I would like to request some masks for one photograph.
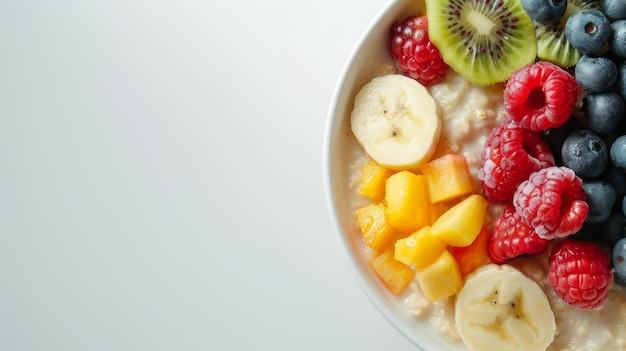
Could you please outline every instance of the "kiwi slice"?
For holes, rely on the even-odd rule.
[[[579,0],[568,0],[566,11],[564,15],[560,18],[558,22],[546,24],[542,24],[535,22],[535,28],[537,43],[537,55],[540,59],[551,62],[565,68],[571,67],[575,66],[578,61],[582,56],[581,52],[572,46],[566,38],[564,31],[567,20],[571,15],[582,10],[589,9],[600,9],[600,1],[596,0],[587,1]]]
[[[537,52],[534,24],[522,7],[519,0],[426,0],[426,5],[430,39],[437,47],[446,63],[469,81],[477,85],[484,86],[506,81],[514,71],[527,64],[534,62]]]

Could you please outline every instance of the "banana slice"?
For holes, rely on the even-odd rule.
[[[545,351],[554,339],[556,327],[555,318],[546,295],[536,282],[511,266],[490,264],[480,268],[467,278],[465,284],[458,294],[455,306],[455,319],[460,336],[469,349],[473,351],[493,350],[504,351]]]
[[[397,170],[404,170],[416,168],[427,162],[435,152],[440,135],[442,125],[439,108],[426,88],[415,80],[401,75],[392,74],[375,78],[365,85],[356,95],[354,108],[351,114],[351,128],[357,140],[371,158],[382,166]]]

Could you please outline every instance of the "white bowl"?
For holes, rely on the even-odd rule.
[[[352,165],[359,148],[350,130],[349,116],[352,109],[354,97],[360,88],[379,73],[383,65],[392,62],[386,52],[386,42],[390,26],[396,21],[411,15],[424,13],[424,0],[393,0],[386,5],[363,34],[349,58],[341,74],[334,92],[327,120],[324,143],[324,175],[325,189],[332,222],[347,255],[352,271],[361,287],[375,306],[387,320],[409,340],[423,350],[468,350],[459,342],[452,342],[425,321],[421,321],[409,314],[408,309],[401,298],[390,293],[375,275],[368,263],[362,236],[356,226],[353,213],[355,196],[355,190],[349,186]]]

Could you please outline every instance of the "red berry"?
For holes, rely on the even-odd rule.
[[[403,74],[416,80],[425,86],[441,82],[445,77],[448,67],[443,60],[437,47],[429,40],[428,33],[426,16],[411,16],[402,21],[395,22],[391,28],[388,44],[388,50],[390,55],[394,60],[398,68]]]
[[[520,184],[514,194],[513,203],[523,222],[532,227],[539,236],[548,240],[565,237],[576,232],[581,228],[589,210],[584,189],[582,187],[582,180],[568,167],[553,167],[545,168],[531,174],[528,179]]]
[[[488,248],[488,255],[494,263],[501,264],[513,258],[523,255],[531,255],[540,253],[547,249],[550,241],[540,238],[533,229],[521,221],[520,217],[513,206],[509,206],[504,210],[503,214],[495,219],[493,225],[493,231]]]
[[[596,243],[567,239],[562,241],[553,248],[549,258],[548,280],[558,296],[571,305],[587,310],[593,310],[601,308],[607,299],[609,290],[612,286],[614,281],[613,274],[610,269],[610,258]]]
[[[546,167],[554,166],[555,162],[552,152],[548,143],[542,139],[542,134],[519,127],[515,122],[507,121],[497,126],[493,129],[485,143],[481,156],[481,167],[478,174],[484,197],[490,202],[494,203],[507,201],[511,199],[517,186],[533,172]]]
[[[507,115],[522,127],[535,131],[540,131],[561,126],[568,120],[573,112],[578,96],[579,87],[573,76],[560,67],[549,62],[542,61],[527,65],[513,73],[506,84],[504,92],[504,109]]]

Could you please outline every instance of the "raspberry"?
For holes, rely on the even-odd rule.
[[[555,162],[552,152],[548,143],[543,140],[540,133],[521,128],[515,122],[507,121],[497,126],[493,129],[485,143],[481,156],[481,167],[478,174],[484,196],[489,202],[496,203],[511,200],[517,186],[533,172],[546,167],[554,166]]]
[[[554,167],[545,168],[531,174],[528,179],[520,184],[514,194],[513,203],[523,222],[532,227],[539,236],[548,240],[565,237],[576,232],[581,228],[589,210],[585,192],[582,186],[582,180],[568,167]]]
[[[569,304],[585,310],[593,310],[601,308],[604,304],[608,297],[608,291],[612,287],[614,280],[613,274],[610,269],[610,258],[596,243],[567,239],[557,244],[552,250],[549,259],[548,281],[558,296]]]
[[[504,210],[503,214],[495,219],[493,225],[493,231],[488,248],[488,255],[494,263],[502,264],[510,259],[523,255],[529,255],[538,254],[544,251],[548,246],[550,241],[540,238],[529,226],[522,222],[520,217],[513,206],[509,206]]]
[[[522,127],[535,131],[540,131],[561,126],[569,119],[574,110],[578,97],[579,86],[572,76],[563,69],[556,65],[545,61],[541,61],[536,63],[527,65],[513,73],[506,84],[504,92],[504,109],[507,115]]]
[[[441,82],[444,79],[449,66],[444,62],[437,47],[429,40],[426,16],[412,16],[400,21],[395,22],[391,28],[388,44],[388,50],[390,55],[394,60],[398,68],[403,74],[416,80],[425,86]]]

